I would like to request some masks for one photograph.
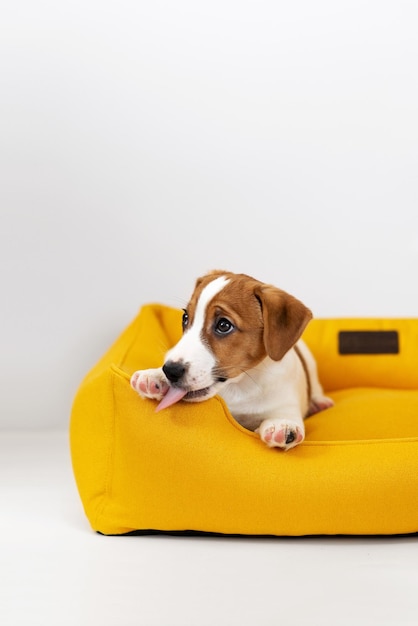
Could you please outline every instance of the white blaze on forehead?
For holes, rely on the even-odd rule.
[[[204,326],[206,311],[208,305],[214,297],[216,295],[228,284],[229,280],[226,277],[222,276],[217,278],[204,287],[200,295],[196,308],[193,324],[189,332],[196,331],[199,335]]]
[[[224,275],[215,279],[203,288],[197,303],[193,323],[186,331],[178,343],[170,350],[166,356],[166,360],[182,361],[190,364],[190,376],[200,379],[209,374],[215,362],[214,356],[206,345],[202,341],[201,333],[205,325],[207,307],[213,298],[228,284],[229,280]]]

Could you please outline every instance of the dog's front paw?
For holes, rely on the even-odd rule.
[[[132,387],[137,393],[143,397],[157,400],[161,400],[167,392],[169,386],[166,378],[161,368],[157,368],[153,369],[135,371],[130,380],[130,383]]]
[[[295,421],[287,420],[265,420],[258,429],[258,432],[262,441],[269,447],[278,447],[284,450],[287,450],[301,443],[304,438],[304,428]]]

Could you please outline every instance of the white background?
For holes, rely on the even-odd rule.
[[[0,24],[0,123],[1,399],[1,428],[62,428],[67,426],[72,399],[82,377],[146,302],[155,301],[182,307],[197,276],[214,267],[244,272],[293,292],[312,308],[316,316],[418,316],[418,299],[414,280],[418,263],[417,169],[418,159],[417,3],[410,1],[285,1],[107,0],[10,0],[3,3]]]

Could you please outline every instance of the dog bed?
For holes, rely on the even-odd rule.
[[[165,351],[180,338],[182,312],[162,305],[147,305],[82,382],[74,401],[70,427],[71,452],[76,481],[86,514],[93,529],[104,534],[161,531],[171,532],[188,531],[241,535],[400,534],[418,532],[418,319],[313,319],[303,336],[317,359],[320,377],[326,392],[336,402],[334,407],[306,419],[306,440],[288,452],[267,448],[255,434],[238,425],[219,396],[198,404],[182,402],[155,414],[156,402],[140,398],[130,387],[129,379],[134,370],[161,366]]]

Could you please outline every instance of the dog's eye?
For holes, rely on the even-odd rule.
[[[215,330],[216,334],[223,335],[227,334],[233,331],[235,327],[234,326],[227,318],[221,318],[216,322],[215,326]]]
[[[189,317],[187,312],[185,309],[183,315],[182,319],[182,323],[183,331],[187,326],[189,321]]]

